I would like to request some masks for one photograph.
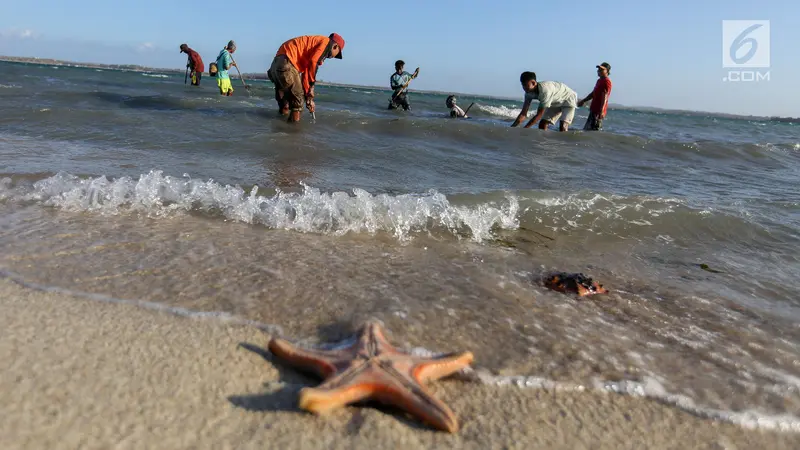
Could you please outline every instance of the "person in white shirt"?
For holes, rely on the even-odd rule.
[[[532,100],[539,100],[537,114],[526,124],[524,128],[530,128],[535,122],[539,122],[538,128],[543,130],[560,119],[559,130],[563,132],[567,131],[573,119],[577,105],[577,93],[566,85],[560,82],[548,81],[537,82],[535,72],[523,72],[520,77],[520,81],[525,92],[524,104],[519,115],[511,126],[516,128],[526,117]]]
[[[456,103],[456,97],[453,95],[449,95],[446,100],[446,105],[450,110],[450,117],[455,118],[468,118],[468,117],[463,109],[459,107]]]

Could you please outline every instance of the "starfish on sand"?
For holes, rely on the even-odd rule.
[[[419,357],[397,350],[387,341],[379,324],[371,320],[361,327],[356,337],[356,341],[344,348],[333,350],[313,350],[300,348],[282,339],[272,338],[269,344],[269,351],[293,365],[317,374],[326,380],[316,388],[305,388],[300,391],[299,407],[317,414],[322,414],[347,404],[365,400],[373,400],[398,407],[414,415],[436,428],[453,433],[457,431],[459,426],[455,414],[443,403],[431,395],[421,383],[434,380],[450,375],[468,366],[474,360],[471,352],[455,353],[431,357]]]

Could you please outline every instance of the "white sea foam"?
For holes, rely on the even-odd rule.
[[[800,432],[800,418],[792,415],[772,415],[757,411],[750,410],[740,411],[729,411],[699,406],[690,397],[669,393],[655,378],[645,377],[641,383],[632,381],[610,382],[597,381],[594,388],[600,390],[634,396],[653,398],[661,402],[681,409],[700,417],[725,421],[750,429],[772,430],[794,432]]]
[[[626,223],[641,227],[657,226],[655,219],[684,205],[684,201],[672,198],[632,197],[586,192],[550,195],[509,193],[482,203],[463,205],[452,204],[448,198],[435,190],[394,196],[386,194],[374,195],[358,188],[345,192],[324,192],[304,184],[303,192],[266,194],[257,187],[248,192],[238,186],[223,185],[214,181],[162,175],[162,171],[152,171],[135,179],[127,177],[112,180],[105,177],[84,179],[62,173],[35,183],[33,189],[23,190],[0,186],[0,198],[34,201],[71,211],[88,211],[106,215],[122,214],[131,211],[155,217],[191,211],[207,212],[241,222],[266,226],[270,228],[339,235],[350,233],[390,233],[401,240],[407,240],[417,233],[444,231],[458,238],[467,237],[476,242],[494,238],[493,232],[502,229],[513,230],[526,223],[537,223],[553,229],[585,229],[589,231],[605,232],[611,227]]]
[[[521,107],[501,105],[497,106],[484,105],[478,104],[477,107],[481,110],[492,115],[508,119],[516,119],[521,111]],[[532,107],[534,114],[536,109],[536,104]],[[529,113],[528,118],[534,117]]]
[[[156,74],[146,73],[142,73],[143,76],[158,78],[167,78],[170,76],[163,74]]]
[[[596,227],[598,233],[607,232],[610,225],[626,223],[642,227],[648,227],[655,226],[653,219],[665,214],[674,212],[676,207],[686,204],[681,199],[653,197],[627,197],[609,194],[604,195],[587,192],[580,193],[567,193],[549,197],[522,197],[522,201],[529,200],[533,203],[544,207],[545,211],[532,207],[538,214],[535,220],[540,224],[547,220],[551,220],[555,230],[573,228],[583,228],[593,231]],[[597,220],[606,221],[601,223]]]
[[[655,377],[645,377],[639,382],[625,380],[612,382],[600,380],[595,380],[591,386],[552,380],[543,377],[522,375],[500,376],[493,375],[485,370],[468,367],[454,375],[462,380],[504,387],[528,389],[541,389],[563,392],[581,392],[590,391],[619,394],[653,399],[665,404],[678,408],[700,417],[728,422],[749,429],[772,430],[787,432],[800,432],[800,418],[789,414],[773,415],[751,410],[739,411],[730,411],[704,407],[696,404],[694,400],[687,396],[669,393]],[[60,293],[75,297],[110,303],[126,304],[193,319],[206,320],[214,320],[229,324],[255,327],[273,335],[282,336],[284,331],[277,325],[267,324],[237,317],[225,312],[213,311],[198,311],[141,300],[121,299],[103,295],[75,291],[29,282],[16,274],[0,268],[0,277],[9,279],[25,287],[42,291]],[[315,347],[326,350],[332,350],[352,345],[355,338],[351,337],[339,342],[313,345],[310,341],[294,341],[305,347]],[[411,355],[426,357],[439,356],[444,354],[419,347],[408,349]],[[778,374],[787,381],[796,385],[799,381],[794,377]]]
[[[687,396],[669,393],[659,381],[653,377],[643,377],[642,382],[629,381],[625,380],[616,382],[597,380],[590,386],[573,383],[556,381],[541,377],[520,375],[500,376],[493,375],[484,370],[468,367],[455,375],[459,379],[498,386],[534,389],[543,389],[562,392],[578,392],[591,391],[607,393],[614,393],[638,397],[650,398],[683,410],[700,417],[728,422],[749,429],[774,430],[788,432],[800,432],[800,418],[790,414],[774,415],[752,410],[738,411],[730,411],[704,407],[696,404],[694,400]],[[425,357],[440,356],[444,354],[417,347],[410,350],[411,355]],[[798,381],[792,377],[791,383]]]
[[[565,392],[574,392],[593,391],[619,394],[640,397],[650,398],[671,406],[676,407],[699,417],[727,422],[749,429],[773,430],[788,432],[800,432],[800,418],[790,414],[774,415],[752,410],[738,411],[731,411],[704,407],[696,404],[694,400],[687,396],[669,393],[658,380],[652,377],[644,377],[642,382],[626,381],[613,382],[598,380],[591,386],[556,381],[534,376],[495,376],[482,371],[467,369],[458,375],[463,379],[478,381],[490,385],[551,390]]]
[[[202,181],[185,176],[180,178],[163,175],[161,171],[152,171],[135,179],[127,177],[111,180],[104,177],[82,179],[69,174],[61,173],[35,183],[32,191],[16,192],[13,197],[26,201],[33,201],[71,211],[85,211],[113,215],[129,212],[139,212],[156,217],[196,210],[222,215],[228,219],[280,229],[333,234],[389,232],[399,239],[409,239],[414,232],[445,228],[458,237],[467,234],[476,242],[492,238],[492,228],[517,229],[520,206],[516,197],[509,194],[501,205],[493,202],[470,206],[457,206],[450,203],[445,195],[433,190],[423,194],[407,194],[394,196],[385,194],[373,195],[362,189],[354,189],[352,193],[342,192],[325,193],[305,185],[302,193],[285,193],[279,191],[273,196],[258,195],[258,188],[254,187],[249,193],[240,187],[220,184],[212,180]]]
[[[490,114],[506,118],[514,119],[518,116],[521,111],[521,108],[508,107],[503,105],[499,106],[494,106],[478,104],[476,106],[481,110]]]

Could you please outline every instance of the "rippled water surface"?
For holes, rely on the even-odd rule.
[[[240,89],[233,98],[220,98],[208,79],[200,89],[185,86],[181,76],[0,63],[6,75],[0,96],[0,268],[4,275],[43,289],[59,289],[100,298],[142,302],[254,322],[308,344],[342,339],[366,317],[382,319],[400,345],[437,351],[472,350],[479,381],[611,390],[655,397],[699,414],[751,425],[795,429],[800,426],[800,305],[796,293],[800,244],[800,129],[797,124],[696,114],[612,109],[604,133],[560,133],[508,128],[521,101],[460,97],[464,107],[475,101],[469,121],[447,119],[443,95],[411,92],[412,112],[387,111],[388,91],[320,86],[317,119],[292,126],[278,117],[269,85],[255,81],[252,97]],[[612,290],[610,295],[580,300],[543,289],[539,279],[551,270],[587,273]],[[579,110],[574,128],[581,128],[587,110]]]

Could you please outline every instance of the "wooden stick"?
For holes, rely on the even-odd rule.
[[[419,72],[419,68],[417,68],[412,76],[412,78],[408,80],[404,86],[395,94],[392,95],[392,97],[390,101],[392,101],[404,91],[408,86],[413,79],[415,79]]]
[[[476,102],[472,102],[469,106],[465,111],[464,116],[465,114],[465,118],[468,112],[475,103]]]
[[[236,67],[237,71],[238,75],[239,73],[240,80],[249,94],[250,85],[249,87],[246,83],[245,83],[242,75],[238,67],[238,64],[233,67]],[[231,59],[234,64],[236,64],[236,62],[232,55],[231,54]]]

